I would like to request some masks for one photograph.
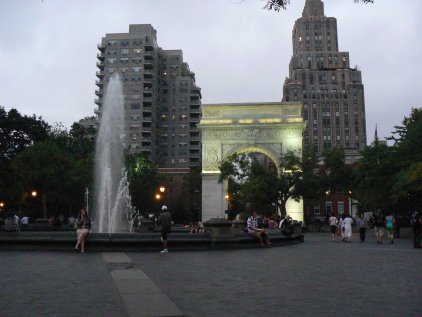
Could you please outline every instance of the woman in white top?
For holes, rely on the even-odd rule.
[[[346,215],[342,214],[339,220],[339,222],[341,233],[342,241],[345,241],[345,229],[344,224],[345,216]]]
[[[332,241],[335,241],[335,237],[337,228],[338,220],[333,214],[329,219],[328,218],[331,233],[332,239]]]
[[[352,227],[353,219],[348,215],[347,215],[343,222],[344,222],[344,226],[345,228],[344,232],[345,238],[345,242],[351,242],[352,231]]]

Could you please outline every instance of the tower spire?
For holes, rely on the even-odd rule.
[[[380,143],[379,142],[377,131],[377,125],[376,123],[375,132],[374,139],[374,143],[376,146]]]

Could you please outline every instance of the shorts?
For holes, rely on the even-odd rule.
[[[167,241],[167,236],[169,232],[170,234],[170,231],[169,230],[165,230],[161,232],[161,238],[163,241]]]
[[[260,235],[260,232],[256,231],[252,231],[248,233],[252,236],[252,237],[257,238],[259,239]]]
[[[81,234],[85,235],[85,237],[88,236],[89,232],[89,230],[87,229],[77,229],[77,238],[79,238]]]
[[[382,227],[376,227],[375,225],[374,230],[374,232],[377,237],[380,237],[384,235],[384,228]]]
[[[330,228],[332,234],[335,234],[336,232],[337,226],[335,225],[331,225]]]

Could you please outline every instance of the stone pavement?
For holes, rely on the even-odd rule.
[[[359,242],[355,236],[353,243],[331,242],[328,234],[307,233],[304,243],[268,249],[244,249],[240,250],[171,252],[167,254],[151,253],[107,253],[95,252],[82,254],[70,252],[0,251],[2,269],[0,275],[0,316],[108,316],[115,317],[148,316],[375,316],[422,316],[422,250],[412,249],[412,240],[404,239],[398,240],[392,245],[377,245],[371,233],[364,244]]]

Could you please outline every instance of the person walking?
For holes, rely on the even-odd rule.
[[[88,235],[91,228],[91,222],[90,218],[89,218],[86,210],[82,208],[80,212],[79,216],[75,222],[74,226],[76,230],[77,236],[77,242],[75,247],[75,251],[79,249],[79,246],[81,249],[80,253],[84,253],[84,251],[85,241]]]
[[[161,214],[159,219],[159,223],[161,226],[161,240],[163,244],[163,250],[159,253],[168,253],[168,247],[167,234],[171,232],[172,220],[171,215],[166,205],[163,205],[161,209]]]
[[[352,227],[353,219],[349,216],[351,215],[347,215],[344,220],[344,241],[347,242],[351,242],[352,231]]]
[[[332,241],[335,241],[336,232],[338,223],[338,218],[333,215],[331,215],[328,220],[330,228]]]
[[[385,223],[385,218],[380,209],[379,209],[374,213],[373,217],[374,223],[374,231],[376,236],[377,242],[377,244],[383,244],[384,229]]]
[[[366,231],[367,225],[367,221],[365,218],[363,213],[358,217],[357,222],[357,226],[359,231],[360,241],[363,242],[365,241]]]
[[[342,241],[344,242],[346,240],[345,237],[345,225],[344,227],[345,214],[342,214],[339,220],[339,222],[341,233]]]
[[[421,244],[422,226],[422,218],[419,211],[414,211],[411,216],[411,223],[413,232],[413,236],[414,248],[421,248]]]
[[[390,242],[388,243],[393,244],[394,242],[394,228],[395,222],[396,222],[394,217],[392,214],[392,212],[389,212],[387,217],[385,219],[385,227],[387,231],[387,237]]]

